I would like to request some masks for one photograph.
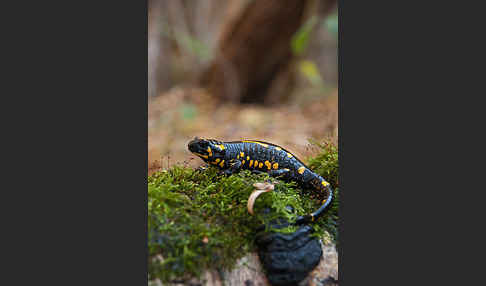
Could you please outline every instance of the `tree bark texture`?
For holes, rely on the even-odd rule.
[[[162,36],[162,28],[163,20],[167,18],[166,3],[162,0],[150,0],[148,3],[148,96],[151,97],[156,96],[161,92],[167,89],[171,85],[170,70],[170,60],[167,56],[170,47],[167,39]]]
[[[202,83],[208,87],[214,95],[226,101],[246,103],[257,102],[264,102],[264,98],[271,86],[279,71],[285,71],[292,58],[291,45],[290,45],[292,37],[301,25],[306,6],[309,0],[289,0],[285,1],[277,0],[254,0],[248,2],[243,11],[230,20],[223,29],[213,63],[203,76]]]

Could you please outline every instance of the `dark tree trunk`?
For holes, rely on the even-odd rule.
[[[150,97],[157,96],[159,93],[168,89],[171,84],[170,71],[169,45],[167,38],[163,38],[162,27],[162,23],[167,17],[166,1],[161,0],[149,0],[148,3],[148,96]]]
[[[244,103],[263,102],[278,74],[281,70],[284,77],[289,79],[287,68],[292,59],[291,46],[291,39],[302,23],[306,6],[309,0],[253,0],[245,7],[243,12],[238,15],[225,26],[219,42],[219,48],[215,55],[213,63],[203,76],[202,83],[209,88],[214,95],[224,100]]]

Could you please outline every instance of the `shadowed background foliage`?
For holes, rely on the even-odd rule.
[[[336,1],[320,0],[288,0],[283,6],[280,0],[247,0],[225,1],[221,0],[179,1],[149,0],[148,83],[149,90],[148,125],[149,172],[179,162],[187,161],[192,167],[200,164],[186,149],[186,143],[196,135],[223,140],[258,139],[276,143],[303,157],[313,154],[309,147],[308,139],[327,140],[336,143],[338,130],[337,113],[338,98],[337,87],[337,24]]]

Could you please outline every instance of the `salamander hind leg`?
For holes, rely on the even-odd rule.
[[[319,191],[319,196],[322,201],[322,205],[317,210],[310,214],[302,216],[297,219],[296,224],[301,224],[306,223],[313,222],[320,218],[324,214],[332,200],[333,196],[333,191],[329,183],[325,181],[321,176],[315,176],[312,180],[308,181],[313,188],[312,189]],[[325,192],[326,197],[323,196]]]
[[[320,208],[313,213],[311,215],[316,219],[323,215],[325,211],[331,202],[333,197],[333,191],[329,185],[326,186],[327,193],[327,197],[324,201],[323,199],[323,203]]]
[[[274,177],[280,178],[284,179],[289,178],[290,174],[290,170],[286,168],[284,169],[272,170],[268,171],[269,176]]]

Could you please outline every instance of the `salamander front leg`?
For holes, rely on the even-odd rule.
[[[207,170],[210,166],[207,164],[206,164],[199,166],[196,170],[196,172],[203,172]]]
[[[240,171],[242,164],[243,163],[239,160],[236,160],[235,162],[231,164],[230,168],[227,169],[223,171],[224,174],[229,176]]]

